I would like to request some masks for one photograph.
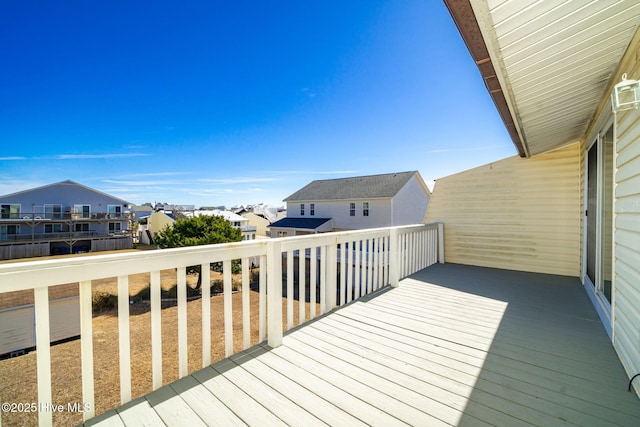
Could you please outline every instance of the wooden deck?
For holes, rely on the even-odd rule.
[[[86,425],[116,426],[145,425],[321,425],[344,426],[371,425],[443,425],[640,426],[640,400],[627,390],[628,379],[597,316],[577,279],[448,264],[431,266],[402,281],[398,288],[386,289],[285,334],[283,346],[273,349],[263,344],[193,374],[89,421]]]

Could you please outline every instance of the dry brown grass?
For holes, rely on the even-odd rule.
[[[93,315],[93,329],[95,395],[96,415],[120,405],[118,330],[116,310]],[[151,391],[151,337],[150,314],[147,303],[138,303],[130,306],[130,331],[133,399]],[[51,347],[53,403],[65,405],[76,402],[82,403],[80,355],[80,341],[76,340]],[[0,402],[37,402],[37,388],[35,351],[21,357],[0,361]],[[162,309],[163,384],[167,384],[178,378],[177,306]],[[188,372],[194,372],[202,367],[202,347],[201,314],[202,300],[198,299],[187,303],[188,329]],[[211,341],[212,363],[224,358],[223,296],[214,296],[210,298],[211,310]],[[242,294],[238,292],[232,295],[234,351],[242,351]],[[37,414],[2,413],[2,426],[28,426],[37,425]],[[250,291],[251,330],[251,345],[258,344],[258,292]],[[82,422],[82,413],[53,413],[54,425],[73,425]],[[130,296],[149,284],[149,274],[138,274],[130,277]],[[97,281],[93,282],[93,293],[106,292],[115,293],[116,284],[115,279]],[[167,289],[176,283],[175,271],[162,271],[162,287]],[[195,283],[196,277],[189,275],[188,282],[192,287]],[[286,326],[286,306],[283,298],[283,318]],[[295,324],[297,324],[298,301],[295,305]]]

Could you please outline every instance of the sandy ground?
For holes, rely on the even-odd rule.
[[[120,405],[117,310],[102,313],[94,313],[93,328],[95,395],[96,415]],[[141,302],[130,306],[130,329],[133,399],[151,391],[151,331],[148,304]],[[68,403],[82,403],[80,355],[80,341],[76,340],[51,347],[53,403],[62,405],[66,408]],[[0,402],[25,403],[37,402],[37,388],[35,351],[26,355],[0,362]],[[164,385],[178,379],[177,306],[162,309],[163,381]],[[202,368],[201,308],[202,300],[198,299],[188,303],[188,361],[189,373]],[[223,296],[214,296],[210,299],[212,318],[211,323],[212,363],[224,357]],[[242,296],[240,292],[232,295],[234,351],[242,351]],[[37,415],[29,413],[1,413],[1,426],[37,426]],[[252,346],[258,343],[258,292],[250,291],[250,302]],[[53,414],[54,425],[66,426],[82,423],[82,413],[65,412]],[[130,296],[149,284],[148,273],[130,276]],[[93,294],[100,292],[115,293],[116,284],[115,279],[101,280],[93,282]],[[175,270],[162,271],[162,287],[167,289],[176,283]],[[197,278],[189,275],[188,284],[194,286]],[[286,326],[286,314],[285,301],[283,298],[283,318]],[[298,309],[296,300],[295,304],[296,324]]]

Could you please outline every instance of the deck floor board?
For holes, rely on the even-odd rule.
[[[432,266],[403,280],[398,288],[384,289],[286,333],[281,347],[273,349],[262,343],[85,423],[89,425],[139,425],[143,423],[227,425],[436,425],[481,426],[485,425],[640,426],[640,399],[626,391],[628,379],[578,279],[564,277],[448,264]]]

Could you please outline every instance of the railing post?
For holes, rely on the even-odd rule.
[[[399,238],[398,229],[393,226],[390,230],[390,236],[389,259],[389,282],[391,287],[398,287],[399,283],[399,262],[400,258],[399,247]]]
[[[445,262],[444,241],[444,224],[442,223],[438,223],[438,259],[439,263],[444,264]]]
[[[80,281],[79,286],[81,337],[81,355],[82,387],[83,403],[88,406],[88,410],[82,413],[84,422],[95,416],[94,366],[93,347],[92,316],[92,293],[91,280],[87,281]]]
[[[268,345],[273,348],[282,345],[283,335],[282,306],[282,264],[281,243],[279,239],[268,240],[266,261],[267,267],[267,313],[268,319],[267,323],[268,333]]]

